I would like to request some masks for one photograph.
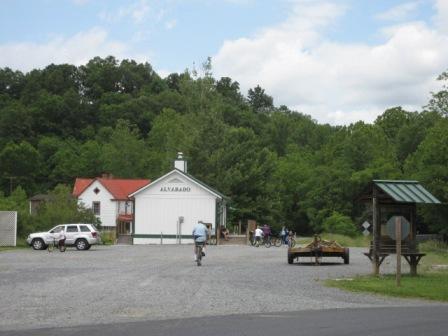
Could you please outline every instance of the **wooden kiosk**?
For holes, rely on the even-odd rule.
[[[417,266],[420,260],[425,254],[418,251],[418,245],[416,239],[416,204],[440,204],[440,201],[430,193],[417,181],[389,180],[373,180],[369,185],[367,193],[362,196],[362,200],[371,204],[372,216],[372,229],[373,239],[372,239],[369,252],[363,253],[371,260],[374,274],[378,276],[380,267],[385,258],[391,254],[397,254],[396,243],[396,237],[390,234],[392,225],[394,225],[394,218],[400,218],[400,221],[406,222],[407,226],[403,233],[401,241],[401,254],[410,265],[410,275],[417,275]]]

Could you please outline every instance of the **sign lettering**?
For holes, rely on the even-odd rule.
[[[160,190],[162,192],[191,192],[191,188],[187,186],[188,187],[182,187],[174,186],[176,187],[167,186],[169,187],[163,186],[162,186]]]

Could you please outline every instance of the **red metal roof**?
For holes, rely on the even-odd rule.
[[[73,190],[73,194],[76,198],[85,191],[94,181],[98,181],[113,195],[114,199],[121,200],[128,199],[128,195],[134,192],[143,187],[151,182],[149,179],[133,179],[97,178],[93,179],[83,178],[76,178],[75,184]]]

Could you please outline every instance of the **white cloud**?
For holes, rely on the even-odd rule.
[[[70,37],[56,37],[42,44],[27,42],[0,45],[0,66],[25,71],[29,71],[35,68],[42,68],[51,63],[59,64],[66,63],[77,65],[85,64],[91,59],[96,56],[104,57],[112,55],[120,59],[131,57],[138,61],[147,61],[146,56],[131,54],[130,47],[121,42],[109,40],[108,34],[104,29],[96,27],[85,32],[78,33]]]
[[[391,8],[388,10],[384,12],[377,15],[376,18],[381,20],[396,21],[401,21],[406,19],[413,13],[417,10],[421,3],[421,1],[411,1],[413,2],[404,3]]]
[[[72,0],[72,1],[75,5],[82,6],[88,3],[91,0]]]
[[[448,34],[448,1],[446,0],[436,0],[435,3],[435,7],[437,14],[435,18],[435,21],[437,26],[439,30],[447,34]]]
[[[123,6],[119,8],[115,11],[103,11],[99,13],[99,18],[104,21],[116,23],[126,18],[130,18],[136,24],[140,24],[144,22],[150,12],[151,8],[149,5],[147,0],[140,0],[139,2],[135,2],[127,6]]]
[[[326,27],[335,23],[344,13],[344,8],[325,2],[314,1],[307,2],[301,1],[295,7],[291,15],[284,23],[264,30],[252,37],[225,42],[213,59],[214,71],[217,76],[228,76],[240,83],[243,92],[258,84],[274,97],[275,105],[283,104],[310,115],[319,121],[337,124],[354,122],[358,120],[372,121],[388,107],[400,105],[412,110],[418,109],[427,102],[429,92],[436,89],[435,77],[446,69],[448,56],[448,36],[419,22],[412,22],[387,28],[382,31],[385,42],[375,45],[343,43],[326,39],[323,33]]]
[[[173,19],[173,20],[166,21],[165,24],[165,28],[168,30],[170,30],[176,27],[177,23],[177,21]]]

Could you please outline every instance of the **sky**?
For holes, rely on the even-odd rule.
[[[436,77],[448,69],[448,0],[202,0],[0,0],[0,68],[8,67],[25,72],[52,64],[67,63],[81,65],[96,56],[106,57],[112,55],[119,59],[133,59],[140,62],[148,62],[161,77],[188,69],[199,69],[208,56],[212,58],[212,70],[214,78],[229,77],[238,82],[243,94],[259,84],[273,99],[276,106],[283,105],[308,115],[320,123],[344,125],[359,121],[372,122],[388,108],[400,106],[410,111],[420,111],[430,98],[431,93],[441,89]]]

